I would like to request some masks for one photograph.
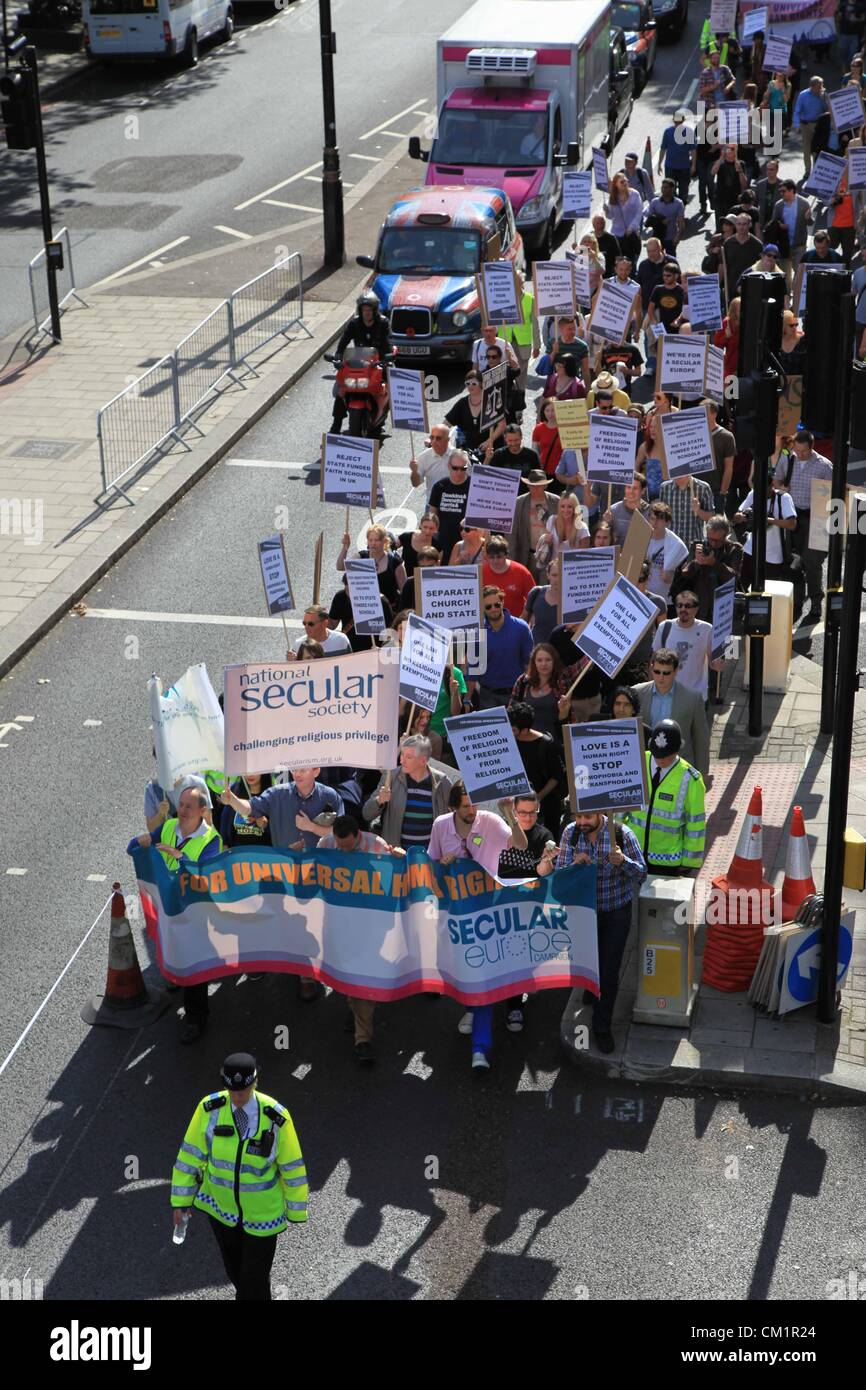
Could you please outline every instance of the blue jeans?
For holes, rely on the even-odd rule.
[[[606,911],[599,911],[597,915],[600,997],[594,1007],[592,1024],[594,1033],[610,1033],[613,1012],[618,989],[619,974],[623,956],[630,931],[632,918],[632,905],[630,901],[623,907]]]
[[[492,1047],[492,1031],[493,1005],[475,1007],[472,1011],[472,1030],[471,1043],[473,1052],[481,1052],[487,1055]]]

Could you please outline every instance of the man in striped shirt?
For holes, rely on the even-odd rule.
[[[363,806],[363,816],[369,824],[381,815],[381,832],[388,843],[406,850],[415,847],[427,850],[435,818],[447,811],[450,783],[444,775],[431,769],[429,763],[432,750],[429,739],[422,735],[404,735],[400,743],[399,768],[394,774],[389,770],[383,773],[377,788]]]

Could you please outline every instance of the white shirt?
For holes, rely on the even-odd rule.
[[[705,701],[708,694],[708,663],[712,658],[712,624],[697,619],[689,628],[682,627],[678,621],[671,622],[666,641],[662,642],[662,633],[667,632],[668,624],[663,621],[656,630],[653,642],[653,651],[665,647],[676,652],[680,662],[675,679],[683,686],[700,694]]]
[[[796,518],[797,512],[789,493],[771,493],[768,502],[768,515],[785,519]],[[766,562],[770,564],[782,564],[784,560],[780,527],[768,525],[766,541]],[[751,490],[738,509],[745,512],[754,508],[754,495]],[[750,531],[744,544],[744,555],[751,555],[753,536]],[[781,500],[781,511],[778,503],[777,498]]]
[[[688,556],[688,548],[677,535],[668,529],[663,540],[659,541],[654,536],[650,539],[646,558],[651,567],[650,587],[653,592],[666,599],[669,597],[673,572]],[[666,581],[663,577],[663,572],[671,575],[671,579]]]
[[[351,651],[351,645],[344,633],[333,631],[320,643],[326,655],[335,655]],[[317,640],[315,639],[308,639],[306,635],[301,635],[293,645],[293,651],[296,652],[301,643],[307,640]]]
[[[426,489],[426,497],[428,501],[433,486],[439,481],[449,476],[448,463],[455,450],[449,445],[444,454],[440,455],[432,447],[428,447],[421,451],[416,460],[417,469]]]
[[[511,368],[519,368],[519,362],[511,344],[503,339],[497,336],[494,344],[488,345],[482,337],[473,343],[472,354],[472,362],[480,372],[487,370],[487,352],[488,346],[498,346],[502,355],[502,361],[506,361]]]
[[[576,518],[574,524],[575,540],[561,541],[556,532],[556,518],[555,514],[549,517],[546,524],[546,529],[551,538],[553,558],[558,556],[561,550],[577,547],[581,541],[590,537],[589,527],[583,521]]]
[[[247,1103],[242,1107],[237,1108],[243,1110],[247,1117],[248,1121],[248,1126],[245,1138],[248,1139],[253,1138],[256,1134],[259,1121],[259,1104],[254,1090]],[[235,1117],[239,1111],[232,1105],[232,1120],[237,1125]]]

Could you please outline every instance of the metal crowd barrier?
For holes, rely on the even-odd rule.
[[[33,318],[35,329],[38,335],[47,334],[52,337],[50,309],[48,301],[47,280],[44,270],[45,252],[44,246],[29,262],[28,271]],[[58,273],[57,281],[59,308],[61,315],[65,305],[73,297],[86,308],[88,306],[75,287],[74,267],[70,239],[67,227],[63,227],[56,233],[54,240],[64,242],[63,270]],[[41,267],[44,273],[38,277],[41,289],[37,296],[37,278],[36,272]],[[38,307],[41,299],[43,308]]]

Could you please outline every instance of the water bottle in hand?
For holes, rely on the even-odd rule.
[[[183,1212],[180,1221],[174,1226],[173,1233],[173,1244],[180,1245],[185,1241],[188,1229],[190,1218],[190,1212]]]

